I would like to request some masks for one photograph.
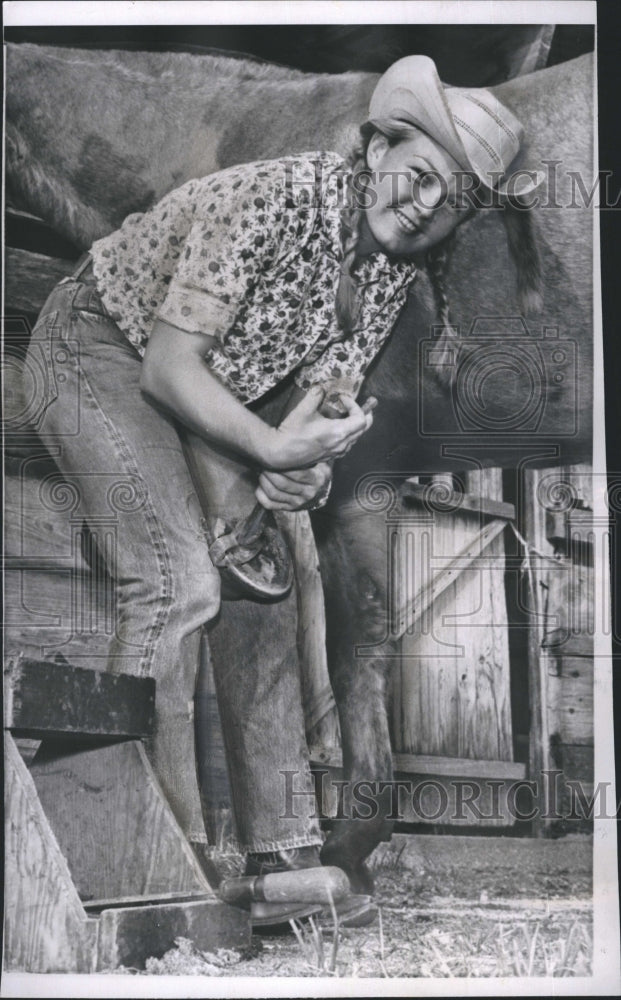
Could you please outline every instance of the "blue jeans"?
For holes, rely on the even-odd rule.
[[[27,363],[42,374],[47,387],[36,430],[57,463],[74,503],[97,537],[105,539],[103,554],[116,589],[116,626],[106,662],[93,666],[156,678],[156,725],[146,749],[161,786],[184,832],[191,841],[206,842],[196,769],[193,705],[201,631],[219,610],[219,574],[210,561],[200,507],[173,420],[145,399],[139,389],[141,358],[103,308],[95,285],[72,277],[60,282],[47,300],[32,335]],[[298,788],[311,788],[297,661],[270,656],[265,663],[252,651],[260,669],[246,670],[242,648],[229,659],[219,657],[214,669],[229,765],[240,850],[263,851],[322,843],[311,797],[297,799],[296,818],[283,818],[282,769],[299,772]],[[270,632],[277,628],[277,609],[256,607]]]

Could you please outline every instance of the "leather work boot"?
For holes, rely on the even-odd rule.
[[[262,875],[312,868],[321,866],[318,846],[313,845],[258,854],[247,854],[245,870],[243,874],[247,876]]]
[[[287,850],[280,850],[263,854],[248,854],[244,874],[250,876],[302,870],[321,866],[319,846],[306,846]],[[251,916],[253,928],[261,929],[284,924],[292,919],[305,919],[309,916],[315,915],[319,924],[324,930],[334,927],[334,913],[330,906],[317,904],[314,908],[308,903],[306,909],[313,909],[312,913],[284,915],[283,910],[293,911],[294,904],[274,903],[252,903]],[[370,895],[357,894],[336,902],[334,908],[339,925],[345,927],[356,927],[367,926],[377,918],[377,910]]]

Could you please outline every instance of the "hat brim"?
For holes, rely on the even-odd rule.
[[[516,183],[509,174],[498,184],[492,183],[488,176],[473,163],[466,150],[456,129],[446,95],[446,90],[439,77],[433,60],[425,56],[407,56],[411,69],[412,87],[405,86],[403,79],[398,87],[390,86],[390,69],[380,80],[371,98],[369,109],[369,120],[372,124],[387,117],[393,120],[418,128],[441,146],[458,164],[460,168],[474,174],[485,189],[500,198],[514,200],[518,202],[532,194],[541,184],[545,175],[538,171],[519,171],[520,183]],[[387,107],[385,101],[390,92],[391,107]]]

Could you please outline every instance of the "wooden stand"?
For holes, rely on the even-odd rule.
[[[201,950],[247,946],[250,939],[249,916],[242,910],[226,905],[216,897],[160,789],[139,740],[127,736],[146,736],[152,727],[154,681],[121,675],[109,676],[82,668],[17,659],[9,661],[6,668],[5,771],[6,812],[5,969],[33,972],[95,972],[123,967],[144,968],[147,957],[160,957],[181,936],[190,938]],[[99,694],[97,715],[88,709],[96,688]],[[29,770],[17,747],[21,746],[31,763]]]

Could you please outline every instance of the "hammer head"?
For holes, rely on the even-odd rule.
[[[349,880],[342,870],[333,866],[320,866],[259,876],[242,877],[226,880],[221,883],[219,890],[221,898],[228,903],[245,906],[255,902],[284,903],[319,903],[326,904],[339,902],[350,894]]]

